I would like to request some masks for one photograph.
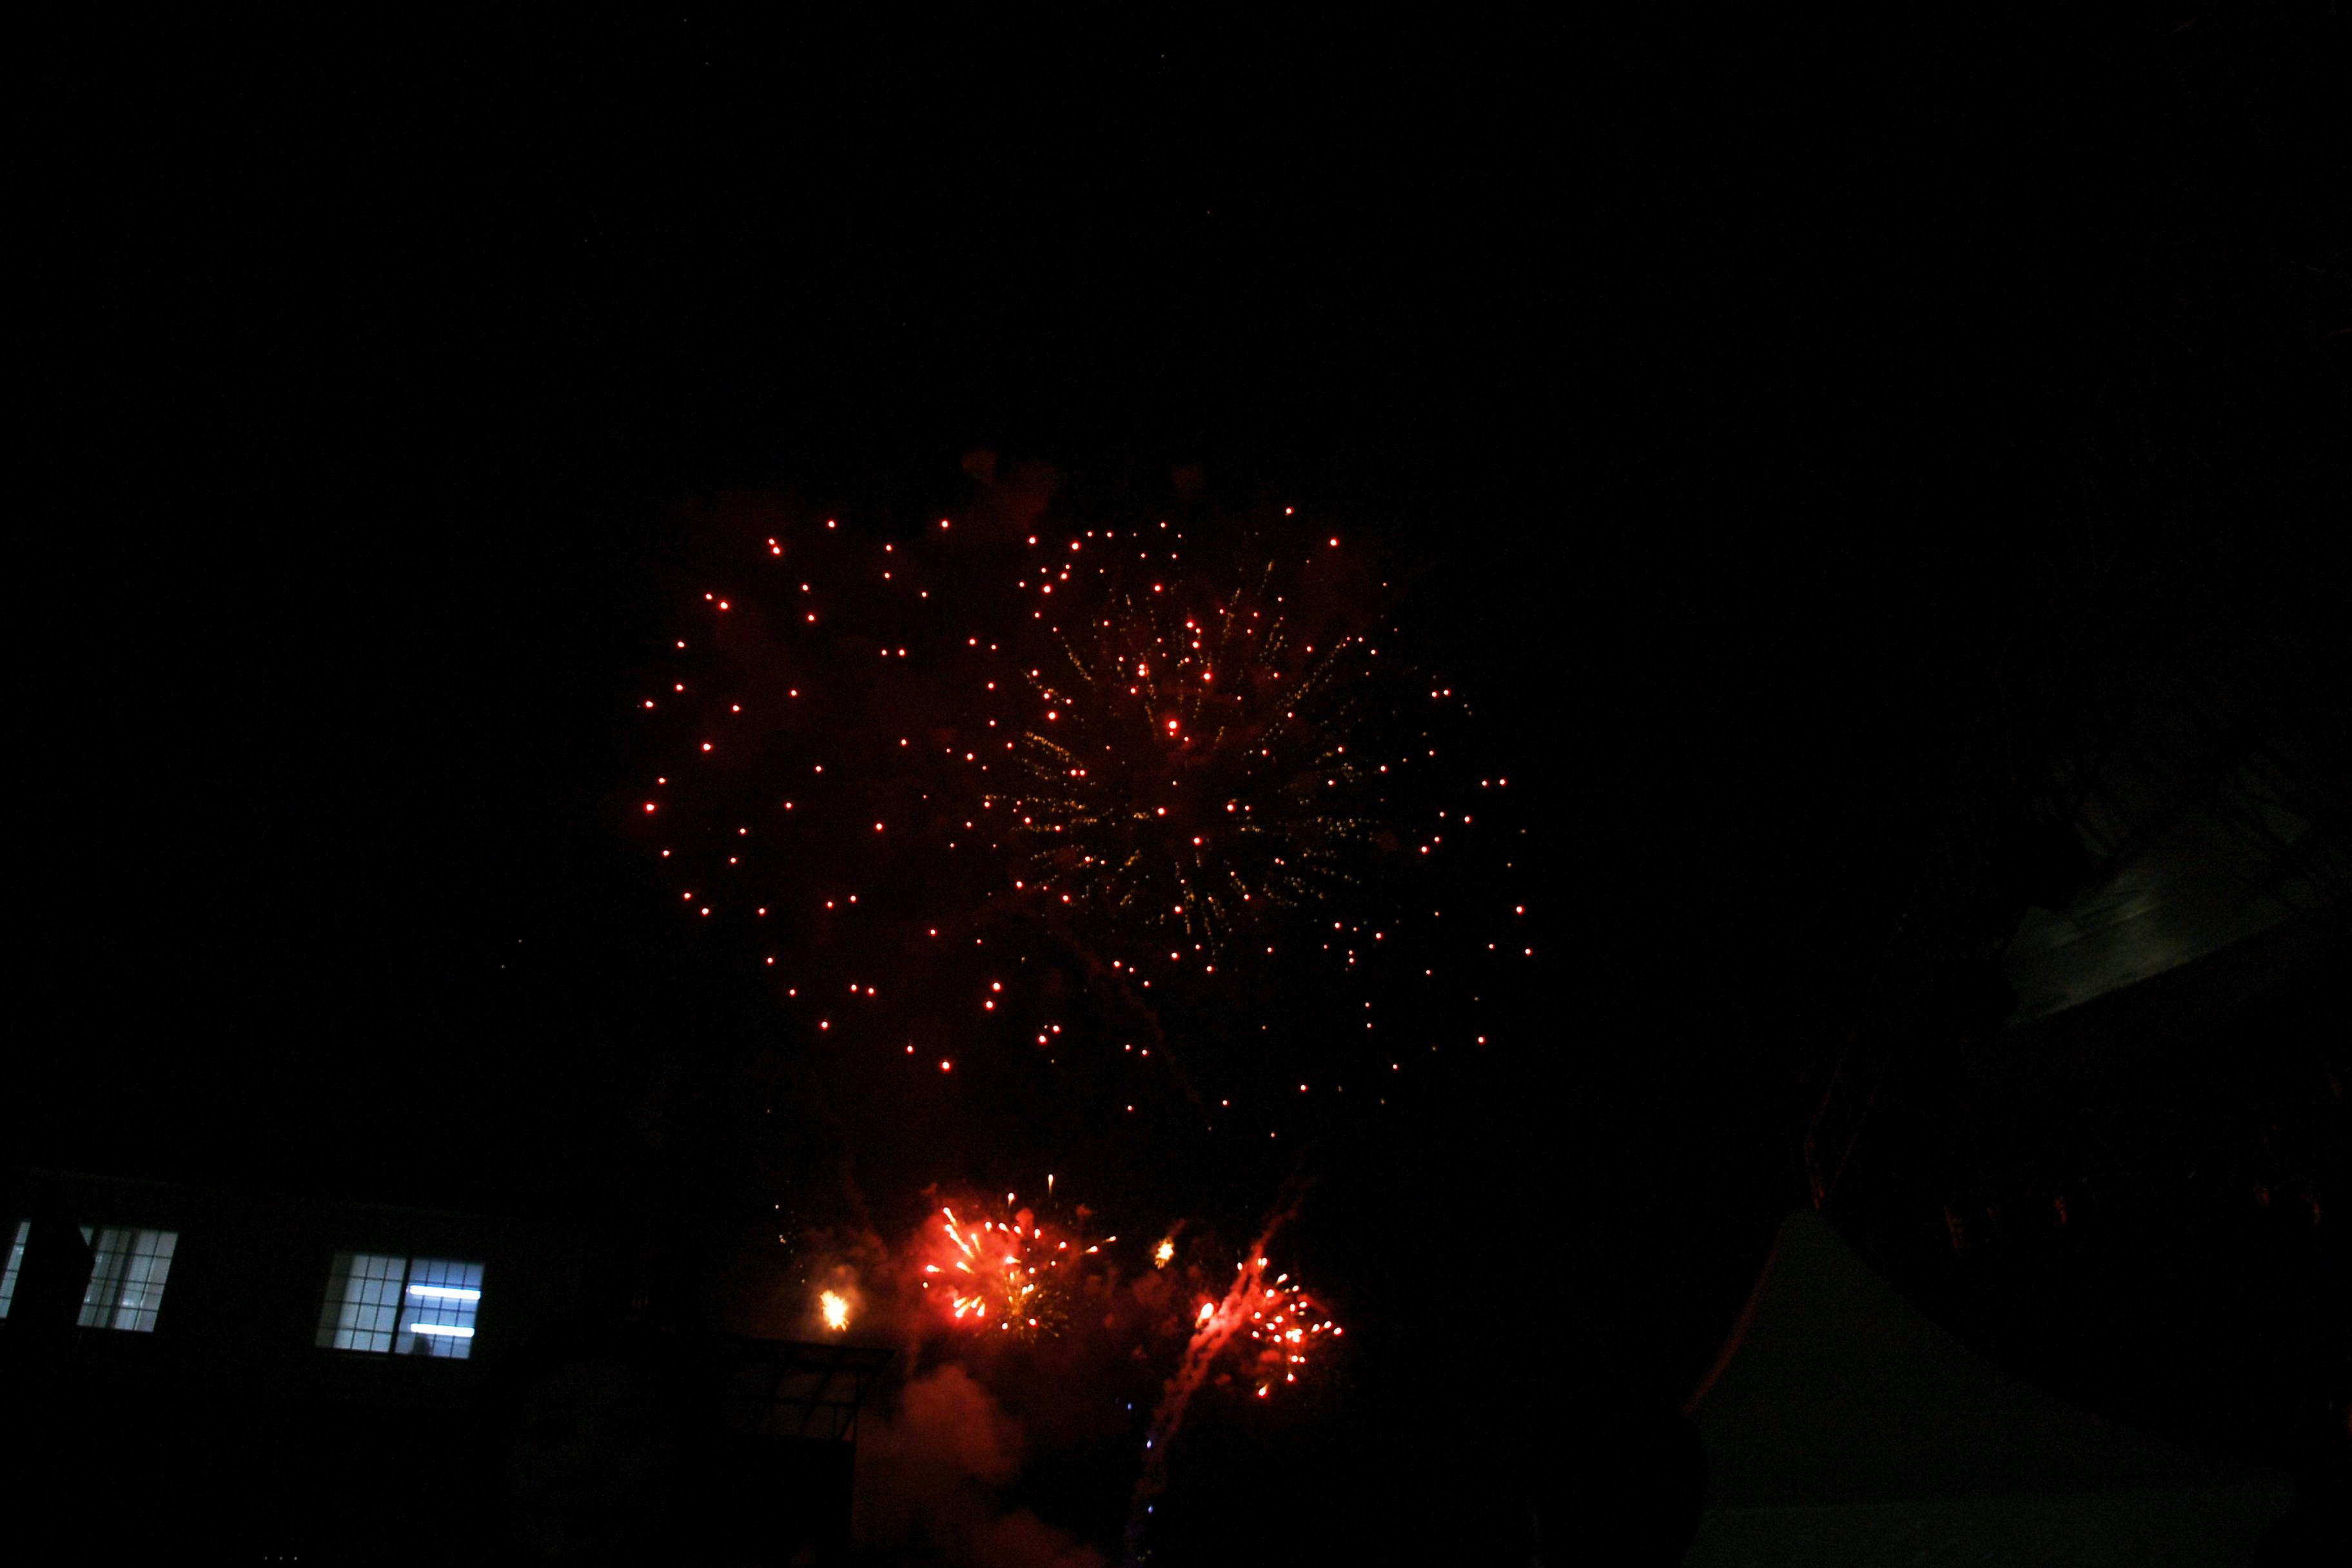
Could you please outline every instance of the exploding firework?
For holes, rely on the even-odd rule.
[[[1085,1205],[1062,1219],[1041,1214],[1008,1192],[1000,1203],[966,1194],[933,1205],[904,1242],[893,1248],[867,1237],[842,1249],[861,1258],[863,1277],[883,1295],[865,1302],[870,1312],[913,1343],[1006,1334],[1018,1341],[1061,1338],[1081,1316],[1105,1359],[1123,1363],[1182,1347],[1200,1352],[1203,1374],[1266,1395],[1297,1380],[1317,1344],[1339,1331],[1328,1313],[1286,1271],[1267,1278],[1271,1225],[1254,1249],[1220,1275],[1230,1257],[1208,1238],[1179,1261],[1176,1237],[1192,1222],[1181,1222],[1136,1258],[1121,1251],[1118,1234],[1091,1236]],[[831,1331],[846,1329],[857,1307],[859,1270],[844,1257],[826,1258],[816,1272],[829,1282],[815,1291],[820,1317]],[[1091,1303],[1083,1314],[1073,1310],[1083,1297]],[[841,1246],[819,1237],[820,1251]]]
[[[898,530],[767,512],[713,563],[636,706],[658,737],[646,786],[631,809],[674,909],[773,986],[792,1044],[954,1092],[971,1072],[1018,1085],[1018,1114],[1118,1133],[1142,1119],[1224,1138],[1287,1139],[1352,1106],[1370,1110],[1441,1053],[1485,1045],[1511,968],[1531,961],[1516,828],[1504,820],[1509,771],[1470,764],[1464,699],[1410,660],[1384,619],[1377,570],[1354,563],[1338,535],[1223,529],[1218,559],[1170,523],[988,527],[946,518]]]
[[[1222,1306],[1205,1302],[1201,1319],[1204,1325],[1221,1310],[1236,1313],[1246,1307],[1250,1320],[1245,1337],[1253,1347],[1247,1369],[1258,1397],[1267,1396],[1278,1384],[1295,1384],[1308,1363],[1311,1351],[1323,1335],[1345,1333],[1286,1273],[1277,1274],[1272,1283],[1261,1283],[1266,1259],[1255,1258],[1257,1273],[1237,1301],[1230,1299]]]
[[[1268,1247],[1294,1211],[1286,1207],[1271,1217],[1223,1295],[1200,1299],[1179,1363],[1167,1380],[1146,1430],[1142,1468],[1132,1495],[1126,1536],[1128,1562],[1139,1563],[1155,1500],[1166,1489],[1170,1450],[1182,1428],[1192,1401],[1209,1384],[1240,1382],[1260,1399],[1270,1397],[1277,1388],[1297,1383],[1318,1345],[1344,1335],[1344,1330],[1285,1271],[1267,1280]]]
[[[1015,1195],[1007,1194],[1002,1216],[972,1220],[959,1217],[954,1205],[944,1205],[926,1222],[917,1243],[918,1288],[928,1295],[934,1317],[959,1329],[988,1330],[1018,1337],[1054,1336],[1068,1323],[1070,1300],[1088,1262],[1118,1239],[1113,1235],[1093,1242],[1044,1220],[1028,1207],[1014,1209]]]
[[[1167,1482],[1169,1456],[1192,1408],[1202,1395],[1225,1396],[1236,1410],[1256,1412],[1298,1385],[1345,1332],[1330,1308],[1273,1259],[1276,1235],[1296,1212],[1295,1200],[1274,1214],[1247,1251],[1235,1255],[1189,1217],[1169,1226],[1154,1240],[1121,1247],[1117,1234],[1095,1236],[1087,1207],[1055,1204],[1051,1176],[1044,1215],[1011,1192],[985,1199],[964,1190],[947,1199],[934,1189],[928,1210],[896,1246],[868,1232],[813,1237],[810,1307],[834,1334],[856,1318],[863,1336],[898,1342],[915,1377],[948,1367],[1036,1415],[1058,1404],[1066,1436],[1094,1445],[1107,1433],[1093,1398],[1037,1400],[1039,1386],[1107,1395],[1144,1426],[1127,1538],[1133,1561]]]
[[[1349,876],[1349,861],[1373,845],[1381,803],[1367,790],[1360,733],[1371,659],[1365,637],[1340,634],[1318,649],[1297,639],[1272,588],[1271,566],[1255,582],[1210,600],[1202,583],[1191,592],[1127,590],[1063,636],[1048,666],[1029,672],[1033,718],[1017,741],[1018,774],[984,800],[1003,816],[1008,843],[1049,900],[1059,896],[1078,921],[1108,932],[1220,956],[1236,934],[1264,930],[1276,911],[1315,903]]]

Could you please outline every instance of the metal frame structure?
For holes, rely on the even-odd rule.
[[[728,1434],[855,1443],[858,1408],[893,1361],[894,1352],[853,1344],[734,1339],[723,1347],[719,1421]]]

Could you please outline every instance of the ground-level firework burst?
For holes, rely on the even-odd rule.
[[[1325,1337],[1339,1338],[1345,1331],[1285,1271],[1268,1279],[1270,1246],[1295,1211],[1288,1206],[1275,1213],[1246,1256],[1234,1266],[1233,1280],[1219,1296],[1202,1296],[1194,1310],[1190,1333],[1178,1363],[1164,1384],[1146,1430],[1142,1469],[1131,1499],[1126,1538],[1128,1562],[1139,1563],[1152,1512],[1167,1484],[1170,1450],[1182,1428],[1193,1400],[1210,1384],[1240,1382],[1258,1398],[1267,1398],[1279,1387],[1295,1384]]]
[[[1014,1195],[1007,1194],[1003,1214],[980,1218],[969,1203],[961,1218],[952,1205],[942,1205],[926,1223],[918,1240],[918,1289],[929,1293],[930,1312],[959,1327],[1024,1336],[1058,1334],[1067,1321],[1072,1294],[1088,1262],[1118,1239],[1114,1235],[1093,1241],[1044,1219],[1029,1207],[1013,1208]]]
[[[1207,1400],[1250,1430],[1276,1423],[1344,1335],[1332,1309],[1307,1290],[1274,1250],[1274,1224],[1237,1254],[1196,1216],[1134,1233],[1127,1241],[1100,1228],[1085,1207],[1054,1201],[1030,1205],[1016,1193],[936,1192],[888,1242],[868,1232],[811,1239],[802,1272],[807,1311],[855,1297],[847,1339],[898,1350],[896,1390],[878,1414],[887,1426],[953,1384],[959,1397],[932,1422],[943,1445],[960,1450],[975,1431],[1028,1436],[1039,1451],[1057,1453],[1102,1481],[1104,1455],[1130,1450],[1144,1466],[1139,1518],[1147,1518],[1167,1479],[1166,1458],[1190,1409]],[[1118,1529],[1112,1492],[1101,1492],[1097,1540]]]
[[[1277,1274],[1270,1284],[1262,1282],[1267,1261],[1262,1257],[1254,1260],[1257,1273],[1238,1300],[1230,1297],[1224,1303],[1204,1303],[1198,1319],[1206,1327],[1220,1311],[1237,1313],[1246,1308],[1250,1322],[1244,1333],[1253,1350],[1247,1372],[1260,1398],[1266,1396],[1280,1384],[1295,1384],[1321,1336],[1344,1332],[1286,1273]]]
[[[857,1266],[817,1245],[811,1276],[823,1322],[836,1331],[848,1325],[858,1296],[877,1332],[917,1343],[987,1344],[1004,1335],[1020,1343],[1074,1332],[1079,1319],[1108,1358],[1125,1361],[1166,1346],[1208,1347],[1214,1379],[1261,1398],[1296,1382],[1319,1343],[1340,1331],[1328,1312],[1286,1271],[1276,1272],[1267,1254],[1273,1226],[1238,1259],[1203,1229],[1180,1261],[1175,1237],[1192,1225],[1182,1221],[1151,1245],[1122,1245],[1117,1233],[1095,1235],[1086,1206],[1060,1215],[1041,1213],[1009,1192],[995,1201],[968,1194],[935,1201],[904,1241],[891,1246],[873,1237],[854,1247]]]

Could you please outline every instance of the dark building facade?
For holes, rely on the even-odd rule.
[[[880,1351],[664,1331],[602,1308],[592,1223],[552,1214],[467,1214],[305,1199],[39,1170],[16,1171],[0,1195],[8,1267],[0,1291],[0,1395],[8,1409],[6,1537],[81,1561],[374,1562],[832,1562],[845,1557],[857,1406],[889,1359]]]

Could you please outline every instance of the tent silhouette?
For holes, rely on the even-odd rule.
[[[2294,1495],[2288,1482],[2195,1457],[2067,1404],[1984,1360],[1921,1313],[1869,1268],[1818,1214],[1803,1209],[1788,1215],[1737,1329],[1690,1407],[1707,1456],[1706,1501],[1685,1568],[1877,1565],[1930,1568],[1993,1563],[2150,1568],[2252,1563],[2261,1531],[2290,1511]]]

